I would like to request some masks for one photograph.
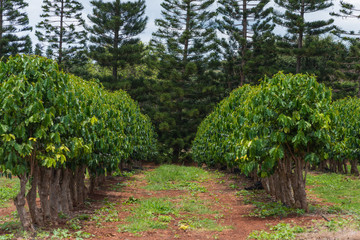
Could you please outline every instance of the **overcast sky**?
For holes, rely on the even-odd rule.
[[[147,7],[146,10],[146,14],[149,18],[147,26],[143,34],[140,36],[143,42],[147,42],[150,40],[152,32],[156,31],[156,27],[154,23],[154,20],[161,17],[161,8],[160,4],[163,0],[146,0]],[[30,20],[30,25],[34,26],[40,21],[41,7],[43,0],[25,0],[30,4],[27,10]],[[335,18],[336,24],[347,30],[360,31],[360,19],[347,19]],[[313,19],[329,19],[329,12],[338,10],[339,0],[333,0],[335,6],[331,7],[328,12],[318,12],[307,17]],[[84,16],[87,21],[87,14],[91,13],[91,7],[90,0],[78,0],[85,6]],[[345,1],[355,4],[360,10],[360,0],[347,0]],[[33,40],[36,41],[36,37],[34,35],[34,29],[31,35]]]

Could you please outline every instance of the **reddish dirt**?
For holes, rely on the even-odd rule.
[[[227,173],[222,179],[213,179],[201,183],[208,191],[204,193],[198,193],[198,197],[206,202],[208,202],[212,210],[216,210],[223,215],[217,222],[224,226],[231,226],[231,228],[220,231],[190,230],[180,230],[177,219],[173,220],[165,230],[153,230],[134,234],[125,232],[118,232],[118,226],[126,222],[125,218],[131,214],[128,210],[133,206],[121,204],[131,197],[139,199],[154,197],[160,198],[165,197],[175,197],[183,195],[189,195],[188,191],[173,190],[167,191],[149,191],[141,188],[147,184],[144,174],[140,173],[127,179],[118,177],[107,180],[105,185],[96,190],[95,194],[90,196],[90,205],[77,210],[76,214],[84,213],[91,214],[97,209],[103,206],[105,197],[110,202],[116,203],[116,208],[119,212],[120,222],[103,222],[100,227],[94,222],[85,222],[81,230],[95,235],[92,239],[115,239],[128,240],[137,239],[156,240],[179,239],[202,240],[209,239],[238,240],[246,239],[251,232],[255,230],[264,230],[270,228],[266,225],[275,225],[281,222],[293,223],[303,225],[310,225],[313,219],[323,219],[318,215],[297,216],[282,218],[260,218],[247,216],[254,207],[243,203],[241,197],[236,196],[236,192],[246,186],[252,185],[247,178],[233,175]],[[15,208],[8,208],[6,209],[0,209],[0,216],[8,215]],[[114,185],[126,182],[126,186],[122,186],[121,191],[114,190]],[[242,185],[242,187],[235,189],[230,188],[230,184]],[[67,227],[64,223],[55,227]],[[154,167],[151,165],[149,171]]]
[[[208,192],[197,194],[202,199],[211,203],[212,210],[217,210],[219,213],[224,215],[219,221],[220,225],[232,227],[219,232],[215,231],[193,230],[181,230],[177,224],[176,218],[169,226],[167,230],[152,230],[136,234],[128,233],[121,233],[117,232],[119,222],[113,223],[104,223],[102,228],[97,228],[95,225],[91,224],[82,230],[94,234],[96,239],[145,239],[150,240],[163,239],[190,239],[195,240],[210,239],[239,240],[246,239],[249,234],[255,230],[263,230],[268,229],[268,224],[273,225],[283,222],[305,225],[311,224],[311,220],[322,218],[319,216],[308,216],[280,218],[268,218],[246,217],[254,207],[251,205],[244,205],[241,197],[237,197],[235,194],[239,189],[235,190],[229,187],[230,183],[242,184],[248,186],[252,184],[245,178],[238,177],[235,181],[233,175],[229,174],[222,178],[202,183],[202,186],[206,187]],[[112,185],[117,183],[117,180],[107,182],[107,187],[102,188],[103,190],[95,192],[100,196],[106,196],[110,201],[117,202],[122,202],[132,197],[142,199],[152,197],[162,198],[163,197],[174,197],[182,195],[188,195],[187,191],[172,190],[168,191],[148,191],[141,188],[147,184],[142,173],[133,177],[137,180],[123,188],[121,192],[113,192],[108,190]],[[120,215],[123,220],[130,214],[129,211],[123,211],[129,207],[119,204]],[[127,182],[131,182],[131,178]]]

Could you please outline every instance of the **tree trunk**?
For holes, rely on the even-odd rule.
[[[36,201],[37,193],[37,186],[39,183],[39,177],[40,173],[39,168],[35,160],[32,164],[32,170],[31,177],[32,175],[31,183],[31,187],[26,197],[28,203],[30,215],[33,223],[37,225],[42,225],[42,220],[39,214],[39,210],[37,207]]]
[[[61,193],[60,192],[60,179],[61,169],[52,169],[52,174],[50,186],[50,208],[51,218],[53,222],[56,222],[57,221],[59,212],[61,211],[60,206]]]
[[[74,172],[70,172],[70,197],[72,204],[73,207],[77,207],[78,203],[78,199],[77,188],[77,183],[76,179],[77,169],[79,167],[77,167]]]
[[[244,68],[245,70],[246,61],[245,57],[247,49],[247,38],[248,18],[247,13],[248,15],[247,8],[247,1],[249,0],[243,0],[243,7],[242,26],[242,34],[243,40],[241,48],[241,63],[240,82],[240,86],[243,86],[245,82],[245,75]]]
[[[285,154],[284,158],[279,160],[274,174],[267,178],[264,185],[266,184],[265,189],[277,200],[288,206],[304,209],[307,213],[308,207],[305,190],[306,178],[306,172],[308,168],[302,158],[296,157],[292,154]],[[305,168],[305,177],[303,173]]]
[[[77,201],[77,205],[82,205],[87,197],[87,188],[86,190],[84,179],[85,181],[85,174],[86,166],[84,165],[80,167],[78,167],[78,171],[76,173],[75,180],[76,178],[76,183]]]
[[[64,0],[61,0],[60,17],[60,26],[59,43],[59,52],[58,61],[59,67],[62,63],[63,53],[62,49],[63,47],[63,37],[64,29],[63,31],[64,19]]]
[[[3,37],[3,27],[4,23],[3,14],[4,14],[3,9],[3,4],[4,4],[3,0],[0,0],[0,57],[2,57],[4,55],[3,50],[3,45],[2,41]]]
[[[303,37],[304,31],[301,26],[300,29],[298,40],[298,48],[299,50],[303,48]],[[305,4],[304,0],[301,0],[301,8],[300,15],[303,22],[306,20],[304,20],[305,10]],[[302,56],[300,55],[298,55],[297,58],[296,73],[300,73],[301,69],[301,64]]]
[[[90,194],[94,194],[94,191],[95,189],[98,185],[98,178],[97,173],[95,173],[89,170],[90,180],[90,185],[89,190]]]
[[[62,169],[61,170],[60,189],[61,189],[60,204],[62,212],[66,214],[70,214],[69,213],[72,208],[72,204],[70,196],[70,185],[69,187],[70,181],[70,171],[67,169]]]
[[[359,176],[359,171],[357,165],[358,165],[358,161],[357,159],[355,160],[350,160],[351,168],[351,174],[353,174],[357,176]]]
[[[19,176],[20,182],[20,191],[16,197],[14,199],[14,203],[16,207],[22,226],[25,231],[29,231],[34,232],[35,230],[29,214],[26,210],[25,208],[26,200],[25,196],[26,192],[26,183],[27,185],[28,180],[25,174]]]
[[[51,219],[50,204],[49,198],[50,194],[50,185],[51,169],[46,168],[41,166],[40,171],[40,179],[38,187],[39,187],[39,193],[41,206],[42,212],[42,221],[45,223],[49,223]]]

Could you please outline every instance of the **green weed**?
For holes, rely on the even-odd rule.
[[[3,235],[0,235],[0,240],[9,240],[16,239],[14,234],[7,234]]]
[[[140,200],[132,196],[130,196],[124,203],[123,201],[123,205],[131,204],[138,203]]]
[[[119,169],[111,174],[113,175],[111,176],[118,177],[123,177],[127,178],[131,177],[135,174],[137,173],[134,171],[120,171],[120,169]]]
[[[95,214],[91,217],[91,220],[96,222],[97,227],[101,227],[104,222],[117,222],[120,220],[119,217],[119,213],[116,209],[115,207],[115,203],[110,203],[112,202],[105,201],[105,204],[106,206],[99,209],[95,210]]]
[[[55,229],[52,233],[54,234],[51,237],[51,239],[68,239],[72,236],[68,229],[64,229],[58,228],[59,229]]]
[[[296,234],[305,232],[305,229],[299,226],[291,226],[291,224],[281,223],[280,223],[275,226],[271,227],[269,232],[265,231],[253,231],[248,237],[248,239],[252,239],[271,240],[289,240],[296,239]]]

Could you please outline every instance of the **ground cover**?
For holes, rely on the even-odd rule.
[[[70,215],[60,214],[61,221],[56,225],[39,228],[36,236],[30,236],[27,232],[21,232],[18,217],[8,198],[0,194],[1,200],[5,204],[0,213],[0,239],[139,239],[293,239],[315,239],[319,237],[334,237],[341,240],[343,235],[355,240],[360,226],[359,216],[356,211],[359,207],[356,197],[358,189],[359,179],[346,175],[340,175],[313,173],[308,176],[309,182],[308,190],[311,209],[310,213],[306,214],[301,210],[293,209],[276,202],[262,190],[249,191],[244,188],[254,184],[246,177],[193,167],[169,165],[164,165],[159,167],[149,166],[143,171],[124,173],[116,173],[106,181],[105,185],[98,188],[83,205]],[[0,185],[13,190],[17,188],[16,178],[10,181],[0,178]]]

